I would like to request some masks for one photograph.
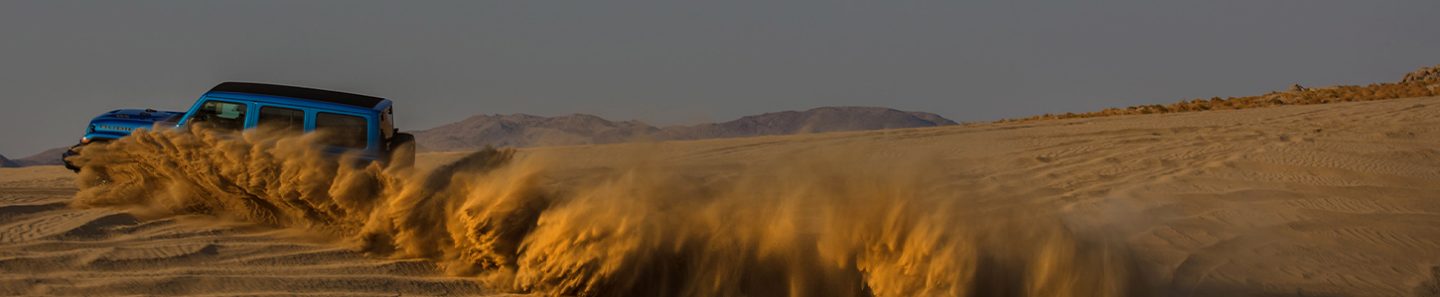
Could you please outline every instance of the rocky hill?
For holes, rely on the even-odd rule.
[[[19,167],[19,164],[16,163],[6,158],[2,155],[0,155],[0,168],[11,167]]]
[[[70,147],[66,146],[62,146],[46,150],[30,156],[19,159],[12,160],[20,166],[33,166],[56,165],[62,165],[62,154]]]
[[[1402,79],[1400,83],[1416,83],[1433,81],[1440,82],[1440,65],[1432,67],[1424,67],[1416,71],[1406,74]]]
[[[554,117],[546,117],[522,114],[504,115],[476,115],[461,121],[414,133],[422,150],[442,151],[475,149],[490,145],[500,147],[515,147],[612,143],[639,140],[683,140],[865,130],[939,126],[957,124],[936,114],[903,111],[874,107],[822,107],[803,111],[788,111],[749,116],[728,122],[658,128],[639,121],[610,121],[593,115],[577,114]]]
[[[685,140],[773,135],[888,129],[953,125],[957,123],[934,114],[917,112],[907,112],[887,108],[869,107],[822,107],[803,111],[787,111],[743,117],[733,121],[685,126],[668,127],[655,133],[655,138],[663,140]]]
[[[34,166],[57,165],[62,165],[62,155],[69,147],[56,147],[24,158],[16,159],[7,159],[3,156],[0,156],[0,167],[17,167]]]

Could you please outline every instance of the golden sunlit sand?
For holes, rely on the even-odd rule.
[[[675,142],[521,149],[508,165],[442,169],[467,153],[422,153],[415,173],[369,171],[315,174],[291,151],[273,159],[246,159],[234,167],[201,167],[210,156],[189,155],[195,160],[139,160],[143,164],[174,164],[170,169],[120,164],[108,184],[55,167],[0,168],[0,295],[184,294],[205,295],[497,295],[513,292],[607,295],[638,292],[672,295],[877,295],[888,296],[984,294],[1054,296],[1434,296],[1440,250],[1440,97],[1364,102],[877,131]],[[275,176],[246,176],[261,167],[287,173]],[[154,136],[156,143],[185,142]]]

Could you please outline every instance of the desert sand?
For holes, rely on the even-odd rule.
[[[1103,283],[1113,276],[1141,289],[1101,291],[1156,296],[1433,296],[1440,259],[1440,97],[1220,111],[734,139],[535,148],[518,151],[518,159],[543,157],[546,171],[568,176],[552,179],[558,184],[598,175],[611,176],[637,164],[701,181],[770,174],[777,181],[739,190],[763,199],[780,187],[822,184],[793,181],[787,166],[771,171],[744,170],[833,151],[864,152],[828,162],[882,163],[920,161],[917,180],[913,187],[944,189],[936,197],[964,197],[955,216],[983,217],[992,213],[1029,221],[1028,213],[1045,213],[1063,226],[1064,235],[1119,251],[1100,253],[1075,252],[1075,256],[1044,257],[1051,246],[1016,244],[1031,270],[1054,269],[1091,275],[1067,279],[1082,283]],[[400,253],[383,254],[357,247],[346,232],[317,232],[312,223],[258,222],[244,218],[170,212],[159,215],[119,206],[70,206],[79,191],[75,175],[59,167],[0,168],[0,295],[501,295],[514,292],[548,293],[544,285],[496,288],[478,280],[483,272],[450,269],[446,263],[458,257]],[[904,232],[946,234],[952,227],[1005,238],[1008,225],[997,220],[947,220],[942,216]],[[544,226],[588,223],[583,218],[612,218],[625,210],[591,207],[559,209],[539,216]],[[708,209],[755,211],[744,215],[717,214],[734,220],[708,226],[707,232],[722,233],[750,218],[767,222],[766,230],[811,230],[768,220],[767,207],[715,208]],[[533,265],[538,284],[577,286],[543,269],[562,267],[530,255],[497,263],[519,267],[522,281]],[[727,242],[761,260],[773,242],[805,242],[737,236]],[[548,239],[591,236],[577,233],[528,238],[524,250],[570,255],[577,252],[542,243]],[[464,157],[463,153],[423,153],[416,166],[423,172]],[[591,263],[643,264],[647,254],[601,253]],[[948,266],[910,263],[902,267],[928,267],[932,271],[892,274],[888,277],[946,276]],[[855,260],[867,276],[887,270],[884,257]],[[854,226],[815,229],[822,244],[829,234],[867,228],[867,221],[858,218]],[[948,292],[907,290],[904,286],[883,287],[888,280],[866,276],[874,292]],[[616,221],[675,220],[660,212]],[[825,205],[825,200],[773,198],[779,201]],[[944,258],[926,252],[927,257],[890,259],[924,262]],[[1026,243],[1026,235],[1015,235],[1002,243]],[[553,221],[561,210],[572,213],[569,221]],[[865,217],[866,208],[836,210]],[[1008,245],[977,245],[977,249],[1001,249]],[[758,237],[789,233],[761,230]],[[1096,263],[1104,269],[1070,269]],[[662,242],[674,233],[655,232]],[[597,206],[627,205],[607,200]],[[619,187],[622,197],[635,189]],[[857,237],[881,241],[889,237]],[[839,179],[854,184],[864,179]]]

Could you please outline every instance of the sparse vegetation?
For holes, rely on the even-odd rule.
[[[1361,86],[1351,85],[1320,88],[1308,88],[1295,84],[1283,92],[1271,92],[1263,95],[1242,97],[1219,97],[1191,99],[1169,104],[1159,104],[1132,106],[1124,108],[1108,108],[1100,111],[1080,113],[1048,114],[1015,119],[1005,119],[997,122],[1019,122],[1041,120],[1100,117],[1109,116],[1203,111],[1212,110],[1245,109],[1289,105],[1302,105],[1380,100],[1417,97],[1440,96],[1440,65],[1433,67],[1426,67],[1408,74],[1399,83],[1380,83]]]

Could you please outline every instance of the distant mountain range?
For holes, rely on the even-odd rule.
[[[688,140],[847,131],[905,128],[955,125],[955,122],[935,114],[919,112],[910,112],[878,107],[823,107],[802,111],[787,111],[748,116],[732,121],[680,126],[657,127],[638,121],[611,121],[593,115],[581,114],[547,117],[522,114],[500,115],[476,115],[461,121],[426,130],[412,132],[421,150],[440,151],[471,150],[489,145],[499,147],[516,147],[615,143],[638,140]]]

